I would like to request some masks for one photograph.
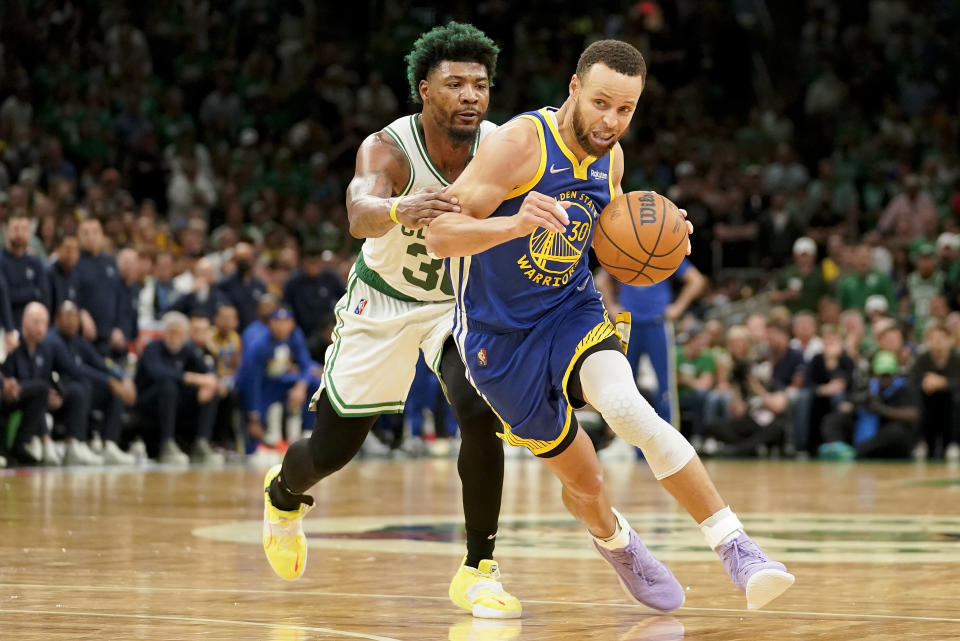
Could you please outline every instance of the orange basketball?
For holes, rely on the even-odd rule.
[[[687,224],[675,204],[659,194],[649,191],[635,191],[618,196],[608,204],[600,214],[593,241],[593,248],[598,260],[608,273],[623,283],[641,286],[659,283],[672,275],[685,257],[688,244]]]

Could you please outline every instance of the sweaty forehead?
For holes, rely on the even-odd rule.
[[[445,60],[440,62],[429,72],[428,77],[432,78],[441,79],[452,76],[460,77],[475,80],[487,78],[487,71],[485,66],[478,62],[449,61]]]

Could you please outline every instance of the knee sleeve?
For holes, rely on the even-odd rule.
[[[586,398],[620,437],[642,450],[643,454],[655,476],[659,480],[674,474],[684,467],[695,455],[694,449],[676,429],[657,415],[652,406],[644,399],[635,385],[630,367],[622,353],[609,350],[592,353],[586,358],[580,372],[582,387]]]

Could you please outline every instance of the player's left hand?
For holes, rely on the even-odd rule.
[[[688,230],[688,238],[693,233],[693,226],[691,222],[687,218],[687,210],[680,208],[679,211],[685,220],[687,225]],[[686,255],[690,256],[692,249],[692,242],[688,239],[688,246],[686,251]]]
[[[665,310],[664,316],[666,320],[670,321],[674,321],[679,320],[682,316],[684,311],[682,307],[675,302],[669,304]],[[689,255],[689,248],[688,253]]]
[[[456,197],[447,193],[447,188],[440,189],[435,187],[425,187],[409,195],[401,198],[397,206],[396,215],[401,224],[408,229],[419,229],[428,225],[435,218],[447,212],[457,213],[461,211]]]

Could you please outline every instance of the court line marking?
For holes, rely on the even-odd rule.
[[[354,638],[364,639],[368,641],[400,641],[399,639],[362,633],[357,633],[321,627],[305,626],[293,624],[279,624],[249,621],[192,617],[184,617],[169,615],[125,614],[115,613],[102,613],[79,611],[12,609],[0,609],[0,614],[21,614],[62,615],[113,618],[170,621],[194,623],[211,623],[238,626],[274,628],[295,630],[307,632],[319,632]]]
[[[448,601],[447,597],[423,595],[358,593],[297,590],[268,590],[246,589],[139,586],[105,586],[46,584],[0,583],[0,587],[29,588],[53,588],[98,591],[194,592],[248,594],[274,594],[358,598],[402,599]],[[730,608],[697,608],[683,606],[677,612],[694,613],[698,612],[711,613],[778,615],[786,615],[851,619],[895,620],[925,622],[960,623],[960,618],[938,617],[927,617],[911,615],[900,615],[779,610],[753,610]],[[540,600],[524,599],[524,603],[533,604],[589,607],[638,608],[635,604],[623,603]],[[359,638],[382,639],[382,637],[362,636]],[[346,633],[355,637],[357,633]],[[133,615],[112,615],[116,616],[135,616]],[[257,623],[256,625],[274,625]]]

